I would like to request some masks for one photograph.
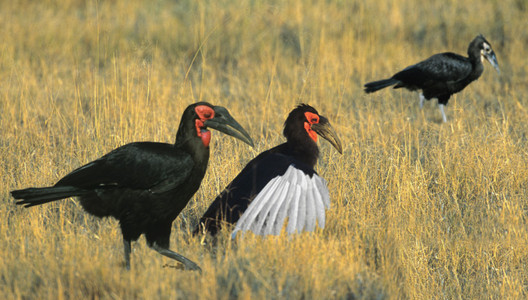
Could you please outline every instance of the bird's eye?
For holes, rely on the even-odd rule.
[[[484,43],[482,44],[484,51],[485,51],[489,53],[490,51],[491,53],[491,49],[490,45],[486,44],[488,43]]]
[[[304,115],[307,121],[311,124],[315,124],[319,123],[319,116],[317,114],[310,112],[305,112]]]
[[[212,119],[215,115],[215,111],[210,107],[206,105],[200,105],[195,108],[196,115],[197,113],[198,118],[203,120]]]

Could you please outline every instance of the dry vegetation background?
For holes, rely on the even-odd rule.
[[[140,298],[171,299],[283,298],[288,299],[397,299],[465,298],[516,299],[528,297],[528,117],[527,2],[523,0],[477,1],[308,1],[192,0],[170,1],[0,1],[0,299]],[[213,134],[212,157],[202,187],[174,224],[171,247],[201,265],[203,274],[175,269],[176,264],[149,249],[143,238],[133,244],[132,271],[124,272],[121,235],[116,220],[89,217],[75,200],[66,200],[26,210],[16,206],[8,191],[16,188],[51,185],[70,171],[125,143],[144,140],[173,142],[182,110],[199,99],[226,106],[257,142],[254,150],[217,132]],[[321,140],[322,155],[317,168],[330,185],[332,204],[324,230],[289,238],[284,236],[261,239],[248,235],[234,243],[225,232],[216,247],[203,245],[189,234],[214,196],[258,153],[283,141],[280,130],[287,113],[299,102],[309,103],[329,118],[345,144],[343,156]],[[362,83],[388,76],[406,66],[438,52],[453,51],[465,55],[468,43],[479,33],[484,34],[495,49],[502,72],[500,78],[487,62],[482,78],[452,98],[446,110],[449,122],[443,125],[435,100],[418,109],[418,94],[388,89],[368,96],[362,92]]]

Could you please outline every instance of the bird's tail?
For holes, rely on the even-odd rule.
[[[11,191],[11,195],[18,200],[16,203],[18,205],[24,205],[24,207],[29,207],[42,204],[53,201],[59,200],[65,198],[84,195],[90,191],[70,186],[51,186],[53,187],[34,188],[30,188],[18,190]]]
[[[399,83],[399,81],[395,79],[391,78],[387,79],[370,82],[364,85],[365,89],[363,90],[367,93],[371,93],[389,86]]]

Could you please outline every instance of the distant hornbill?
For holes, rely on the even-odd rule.
[[[480,77],[484,68],[482,62],[484,58],[488,60],[495,69],[500,73],[498,62],[489,42],[482,35],[478,35],[469,45],[468,50],[468,57],[449,52],[437,54],[419,63],[409,66],[388,79],[371,82],[364,85],[366,93],[371,93],[394,84],[394,88],[399,88],[403,87],[411,91],[418,90],[423,90],[420,94],[420,107],[422,107],[425,99],[429,100],[433,98],[437,98],[442,115],[443,121],[447,121],[444,108],[452,94],[459,92],[472,82]]]
[[[286,232],[291,233],[314,230],[317,222],[322,229],[325,225],[325,209],[329,208],[330,204],[329,192],[326,185],[326,181],[318,175],[314,169],[319,153],[318,147],[316,143],[319,135],[327,140],[342,154],[341,142],[327,119],[309,105],[301,104],[290,113],[285,122],[283,134],[288,141],[262,153],[252,160],[246,166],[213,202],[200,220],[199,227],[195,229],[194,234],[205,232],[215,235],[223,225],[236,223],[232,236],[234,237],[238,231],[244,232],[249,230],[259,235],[279,235],[287,218]]]
[[[12,196],[16,199],[20,199],[16,204],[29,207],[69,197],[79,197],[81,205],[89,213],[98,217],[112,216],[119,221],[123,237],[126,268],[130,270],[131,241],[137,240],[141,234],[145,234],[148,245],[159,253],[182,263],[187,269],[201,270],[195,263],[169,249],[170,237],[172,223],[198,189],[205,174],[209,158],[209,145],[212,133],[207,128],[213,128],[239,139],[253,147],[253,142],[249,135],[224,107],[214,106],[204,101],[188,106],[183,113],[174,144],[150,142],[137,142],[124,145],[66,175],[53,186],[40,188],[30,188],[12,191]]]

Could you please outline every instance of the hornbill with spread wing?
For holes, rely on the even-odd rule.
[[[53,187],[31,188],[12,191],[12,196],[19,201],[15,204],[29,207],[69,197],[78,197],[83,208],[89,213],[98,217],[112,216],[119,221],[123,237],[126,269],[130,269],[131,242],[137,240],[141,234],[145,234],[148,245],[159,253],[182,263],[188,269],[201,270],[194,262],[170,250],[169,246],[172,223],[198,189],[205,174],[209,158],[209,145],[212,133],[207,129],[212,128],[239,139],[253,147],[253,141],[243,128],[230,114],[227,109],[204,102],[200,102],[188,106],[183,113],[174,144],[150,142],[137,142],[124,145],[93,161],[73,171],[58,181]]]
[[[469,45],[467,53],[468,57],[449,52],[437,54],[421,62],[410,66],[395,74],[391,78],[368,83],[364,85],[366,93],[371,93],[386,87],[394,85],[394,88],[405,88],[412,91],[417,90],[421,90],[420,97],[420,107],[422,107],[425,100],[429,100],[433,98],[437,98],[443,121],[447,121],[444,108],[452,94],[459,92],[472,82],[478,79],[483,72],[483,68],[482,60],[487,59],[500,75],[499,68],[495,53],[492,49],[490,44],[482,35],[478,35]]]
[[[195,229],[194,233],[205,232],[215,235],[223,225],[237,223],[232,233],[233,238],[238,231],[244,232],[249,230],[258,235],[279,235],[287,219],[286,232],[291,233],[314,230],[317,224],[323,229],[325,225],[325,209],[329,208],[330,204],[329,192],[324,179],[320,177],[314,169],[319,153],[317,144],[318,134],[329,142],[342,154],[341,142],[327,119],[309,105],[301,104],[290,113],[285,122],[283,134],[288,141],[262,153],[251,161],[247,165],[214,201],[207,210],[200,220],[199,226]]]

